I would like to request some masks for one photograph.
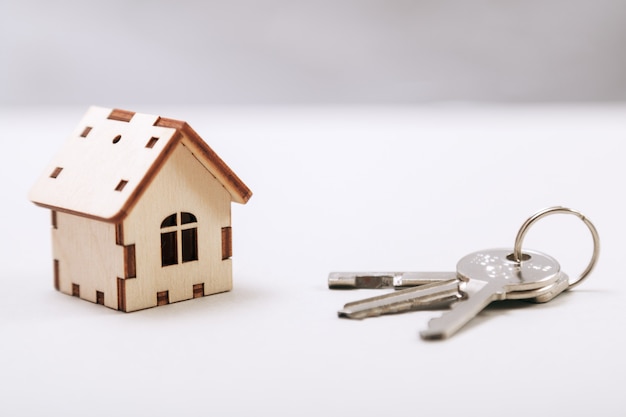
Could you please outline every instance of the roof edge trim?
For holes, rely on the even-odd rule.
[[[230,168],[202,139],[186,122],[167,118],[159,117],[153,125],[161,127],[175,128],[191,141],[193,145],[193,150],[197,152],[201,155],[203,160],[213,168],[213,174],[217,176],[231,195],[234,202],[244,204],[252,197],[252,192],[234,172]]]

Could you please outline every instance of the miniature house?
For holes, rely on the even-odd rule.
[[[187,123],[180,121],[125,111],[92,107],[83,118],[64,146],[32,188],[30,198],[36,205],[51,209],[54,287],[59,291],[118,310],[127,312],[232,290],[232,234],[230,205],[232,201],[245,204],[253,193],[246,186]]]

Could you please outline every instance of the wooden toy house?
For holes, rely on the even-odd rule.
[[[232,289],[232,253],[231,202],[246,203],[252,194],[248,188],[187,123],[181,121],[120,110],[91,107],[32,189],[29,197],[36,205],[51,209],[54,286],[59,291],[115,309],[128,312],[226,291]]]

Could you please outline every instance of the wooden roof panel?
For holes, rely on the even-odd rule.
[[[251,197],[251,192],[228,167],[185,122],[163,119],[157,116],[92,106],[58,153],[46,168],[28,195],[33,202],[44,207],[108,221],[118,221],[125,216],[146,188],[181,139],[197,156],[199,161],[221,182],[231,195],[234,201],[244,203]]]

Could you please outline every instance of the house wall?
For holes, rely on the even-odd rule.
[[[124,270],[123,247],[116,245],[116,232],[113,224],[59,212],[52,217],[57,219],[53,224],[52,235],[52,242],[53,258],[59,265],[55,269],[58,274],[58,288],[61,292],[73,295],[73,285],[79,285],[79,297],[89,301],[97,302],[96,291],[104,293],[104,305],[117,310],[117,277],[124,277]]]
[[[232,288],[232,265],[230,259],[222,260],[222,227],[230,226],[230,195],[221,184],[204,168],[187,148],[181,143],[164,164],[138,202],[133,208],[122,224],[124,245],[135,245],[136,277],[125,280],[126,312],[151,307],[157,305],[157,292],[168,291],[170,303],[193,298],[193,285],[204,284],[204,295],[228,291]],[[161,223],[169,215],[187,211],[197,217],[198,260],[161,267]],[[179,262],[181,261],[179,240]]]

